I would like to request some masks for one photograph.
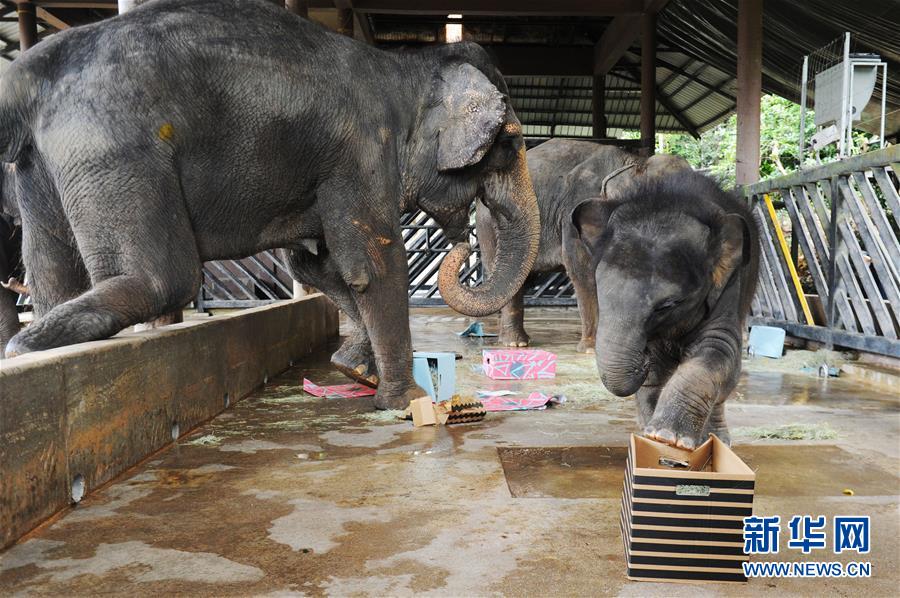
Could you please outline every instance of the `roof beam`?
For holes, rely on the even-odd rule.
[[[635,41],[639,38],[641,31],[641,15],[623,15],[615,18],[609,25],[595,46],[594,52],[594,75],[606,75],[618,62]],[[641,14],[657,14],[664,9],[669,0],[645,0]]]
[[[368,19],[367,15],[361,13],[356,7],[360,0],[333,0],[333,6],[339,10],[350,10],[353,14],[355,24],[358,28],[366,42],[371,45],[376,45],[376,40]]]
[[[675,107],[670,98],[661,91],[657,85],[655,90],[657,103],[659,103],[670,115],[676,119],[679,123],[690,135],[696,139],[700,138],[699,127],[693,124],[682,111]],[[637,65],[629,64],[625,67],[631,74],[630,76],[620,72],[615,75],[636,82],[640,83],[640,72]]]
[[[36,10],[37,17],[49,25],[60,31],[70,28],[72,26],[55,16],[42,7],[38,6]]]
[[[442,14],[459,13],[464,15],[557,16],[603,16],[636,15],[645,11],[645,0],[406,0],[354,0],[355,11],[363,13],[400,14]],[[310,6],[314,6],[319,2],[312,0]],[[660,0],[650,0],[656,3]]]
[[[592,72],[592,58],[589,46],[562,46],[551,48],[539,46],[489,45],[485,47],[500,71],[505,77],[516,76],[590,76]]]
[[[118,5],[117,0],[34,0],[35,5],[45,8],[78,8],[99,9],[118,10]]]

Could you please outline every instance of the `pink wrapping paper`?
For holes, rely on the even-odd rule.
[[[303,388],[305,392],[315,396],[327,398],[356,398],[375,395],[376,389],[353,383],[340,385],[326,386],[319,386],[304,378],[303,383]]]
[[[531,393],[527,398],[511,396],[497,396],[479,399],[487,412],[526,410],[544,410],[553,397],[536,391]]]
[[[542,350],[518,349],[497,349],[495,350],[484,350],[482,366],[485,374],[492,379],[499,380],[530,379],[546,379],[555,377],[557,358],[555,354]]]

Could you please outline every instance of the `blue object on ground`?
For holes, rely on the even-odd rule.
[[[450,400],[455,393],[455,368],[456,354],[452,352],[413,352],[413,373],[415,382],[429,394],[434,402]]]
[[[765,326],[752,326],[750,331],[748,349],[751,356],[763,356],[773,358],[782,358],[785,336],[785,331],[781,328]]]
[[[464,331],[457,333],[462,337],[494,337],[498,336],[497,334],[484,332],[483,325],[481,321],[474,321]]]

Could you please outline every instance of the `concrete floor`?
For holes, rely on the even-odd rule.
[[[480,424],[415,429],[389,412],[373,413],[368,399],[324,400],[304,395],[298,386],[304,376],[320,384],[344,383],[342,376],[329,368],[327,352],[290,370],[209,423],[89,497],[0,556],[0,594],[399,595],[716,595],[894,595],[900,582],[900,476],[900,414],[897,397],[841,379],[821,380],[798,369],[821,358],[801,351],[780,360],[748,360],[738,393],[727,406],[737,452],[757,471],[756,514],[775,515],[871,515],[872,553],[863,558],[822,552],[805,557],[786,548],[766,560],[871,560],[874,577],[866,580],[755,580],[746,585],[685,585],[628,582],[618,524],[626,439],[635,426],[632,400],[613,397],[600,387],[592,357],[574,354],[580,324],[574,310],[528,310],[527,324],[535,345],[560,355],[557,379],[526,383],[495,383],[473,370],[480,361],[481,342],[455,336],[470,321],[444,309],[421,309],[411,314],[415,347],[420,350],[456,350],[465,356],[457,363],[458,389],[465,394],[479,388],[537,389],[567,394],[569,403],[545,411],[491,414]],[[810,424],[837,438],[817,441],[757,440],[759,426],[788,423]]]

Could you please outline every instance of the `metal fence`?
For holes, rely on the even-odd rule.
[[[437,286],[437,275],[442,258],[453,247],[437,223],[422,211],[402,217],[402,232],[408,255],[410,305],[418,306],[431,305],[444,305]],[[575,305],[574,289],[565,272],[552,272],[533,275],[526,283],[525,305],[539,306],[560,305]],[[474,227],[469,228],[469,242],[475,249],[460,272],[460,280],[465,284],[476,286],[484,280],[480,249]]]
[[[286,268],[275,251],[268,251],[242,260],[224,260],[205,263],[203,268],[204,282],[197,303],[199,309],[251,307],[292,297],[292,282]],[[452,246],[439,225],[423,211],[403,215],[401,222],[403,239],[406,247],[409,276],[408,296],[411,305],[420,306],[446,305],[441,298],[437,284],[437,276],[442,259]],[[574,291],[571,283],[563,271],[534,275],[527,283],[526,305],[575,305]],[[469,241],[475,249],[460,273],[460,280],[465,284],[476,286],[484,280],[481,255],[474,227],[469,228]]]
[[[900,170],[900,146],[895,146],[745,187],[744,192],[751,200],[762,227],[760,277],[757,294],[754,300],[751,323],[779,326],[797,337],[900,358],[900,241],[900,200],[898,178]]]
[[[275,251],[265,251],[254,256],[240,260],[222,260],[203,263],[203,283],[195,304],[198,310],[209,308],[241,308],[257,306],[292,297],[293,283],[284,264]]]

